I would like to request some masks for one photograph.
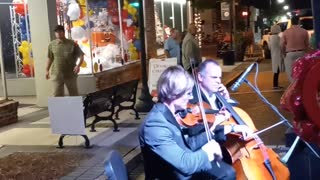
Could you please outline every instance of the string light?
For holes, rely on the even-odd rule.
[[[202,46],[202,42],[201,44],[202,40],[202,31],[201,18],[200,13],[195,13],[194,15],[195,19],[194,17],[194,21],[196,28],[196,36],[195,36],[198,41],[200,49]]]

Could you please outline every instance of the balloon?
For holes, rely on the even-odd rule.
[[[86,0],[80,0],[78,1],[81,6],[86,6]]]
[[[72,23],[74,28],[75,27],[84,26],[85,22],[81,19],[78,19],[80,20],[74,21]]]
[[[139,28],[136,28],[135,33],[135,37],[136,39],[140,39],[140,32]]]
[[[135,40],[134,43],[134,45],[138,51],[141,51],[141,40]]]
[[[128,17],[128,11],[126,10],[122,10],[121,14],[123,19],[127,19]]]
[[[29,65],[30,64],[30,60],[27,56],[27,58],[23,58],[22,62],[24,66],[25,65]]]
[[[32,76],[31,75],[31,69],[32,67],[32,74],[34,74],[34,69],[32,65],[31,67],[30,69],[30,65],[23,65],[23,67],[22,72],[28,77]]]
[[[108,0],[107,3],[109,9],[117,9],[117,4],[116,0]]]
[[[26,3],[26,7],[27,9],[25,9],[24,6],[24,0],[15,0],[13,1],[14,7],[16,9],[14,9],[16,13],[22,15],[20,16],[25,16],[26,12],[28,9],[28,5]]]
[[[84,60],[82,64],[81,65],[82,68],[86,68],[87,66],[87,64],[85,60]]]
[[[124,20],[126,21],[126,26],[129,27],[133,24],[133,20],[129,19]]]
[[[94,64],[94,71],[95,73],[98,72],[98,63],[96,61]]]
[[[114,25],[119,25],[119,16],[118,15],[114,15],[114,17],[113,15],[111,20]]]
[[[81,27],[73,27],[71,30],[71,35],[72,39],[77,40],[81,40],[81,39],[86,37],[86,31]]]
[[[133,39],[134,37],[134,31],[135,31],[134,27],[130,26],[132,27],[128,27],[125,32],[126,36],[126,38],[128,41]]]
[[[25,34],[21,34],[21,40],[24,41],[28,40],[27,35]]]
[[[78,4],[77,3],[73,3],[69,5],[68,8],[67,14],[70,18],[71,21],[75,21],[75,20],[79,19],[80,15],[80,8]]]

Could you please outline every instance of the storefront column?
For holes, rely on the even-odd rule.
[[[52,86],[50,81],[45,79],[47,56],[47,48],[50,41],[54,38],[54,34],[53,30],[55,25],[57,24],[56,7],[56,0],[29,0],[28,5],[30,21],[30,26],[31,38],[33,54],[35,73],[35,81],[37,101],[37,105],[41,107],[46,107],[48,104],[48,98],[52,93]]]
[[[154,9],[155,3],[154,5],[154,0],[145,0],[144,3],[144,7],[145,12],[144,13],[145,25],[146,45],[147,59],[154,58],[157,56],[156,34],[155,29],[156,29],[155,24],[155,13]]]
[[[187,18],[188,22],[188,25],[194,22],[194,14],[193,10],[192,3],[191,1],[187,1],[187,12],[188,20]]]

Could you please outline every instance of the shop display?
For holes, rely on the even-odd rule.
[[[34,64],[32,56],[32,52],[31,43],[29,22],[28,9],[27,0],[13,0],[12,2],[13,6],[10,6],[10,15],[12,35],[12,39],[14,43],[14,54],[16,71],[17,77],[33,77],[34,75]]]
[[[85,54],[85,62],[81,65],[80,74],[88,74],[95,73],[118,67],[140,59],[141,43],[139,38],[138,17],[138,9],[133,6],[126,0],[105,0],[61,0],[62,4],[64,7],[64,24],[66,28],[66,35],[70,34],[70,36],[79,46]],[[118,4],[122,4],[119,9]]]

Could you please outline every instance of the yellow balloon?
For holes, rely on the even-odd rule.
[[[94,11],[92,10],[89,11],[89,16],[92,16],[94,13]]]
[[[98,63],[96,61],[94,64],[94,71],[95,73],[98,72]]]
[[[86,68],[87,66],[87,64],[85,60],[84,60],[82,64],[81,65],[82,68]]]
[[[131,59],[133,60],[137,60],[138,58],[138,53],[135,51],[131,53]]]
[[[30,61],[30,59],[28,58],[23,58],[22,62],[24,66],[25,65],[29,65]]]
[[[137,12],[137,9],[133,7],[132,10],[134,16]]]
[[[84,17],[86,14],[86,7],[81,7],[81,11],[83,14]],[[90,12],[89,13],[90,15]]]
[[[78,19],[80,20],[74,21],[72,22],[73,26],[74,27],[78,27],[86,25],[85,24],[85,23],[82,19]]]
[[[140,32],[138,28],[135,30],[135,35],[136,39],[140,39]]]
[[[86,4],[86,0],[80,0],[78,1],[81,6],[85,6]]]
[[[129,4],[127,0],[124,1],[124,6],[127,6]]]

